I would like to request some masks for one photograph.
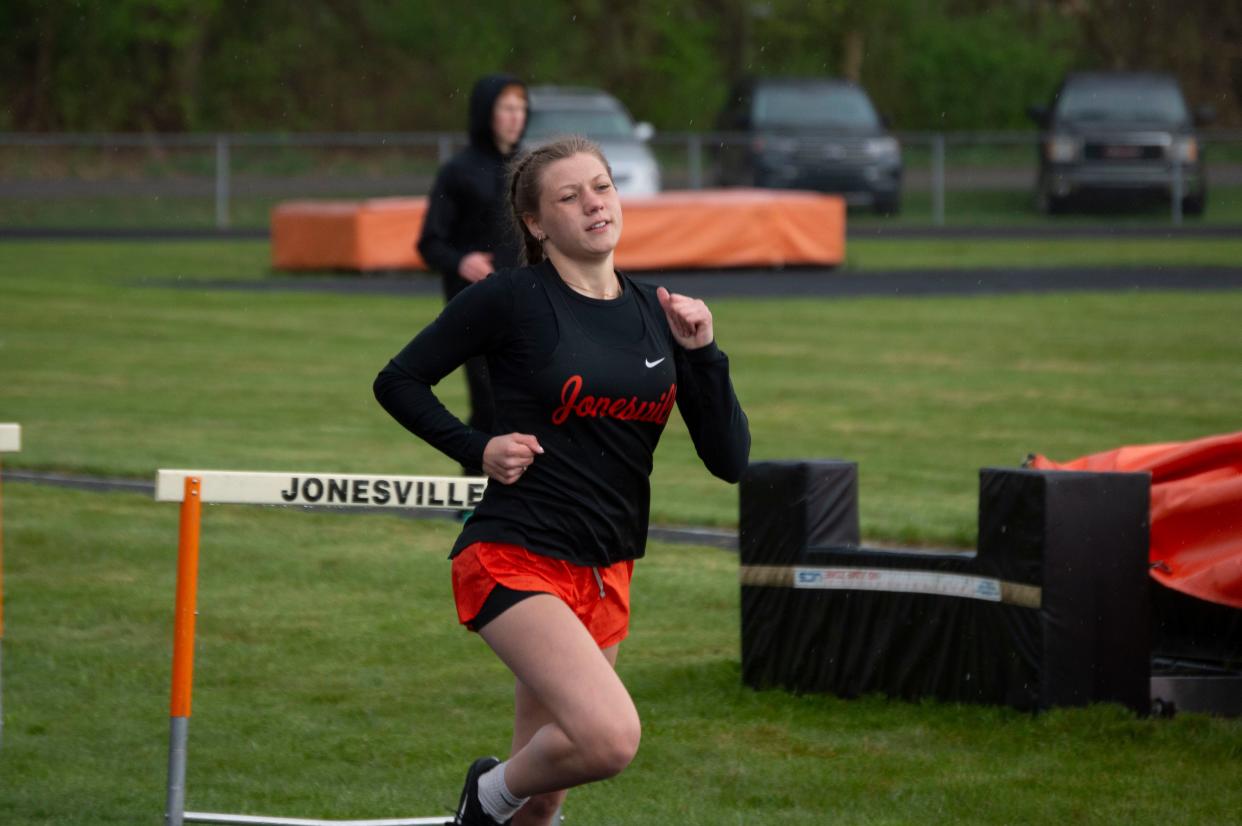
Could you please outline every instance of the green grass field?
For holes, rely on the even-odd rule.
[[[570,824],[983,823],[1242,823],[1242,723],[1184,714],[1172,720],[1141,720],[1113,706],[1025,715],[1007,709],[754,692],[739,683],[737,558],[720,550],[654,544],[636,574],[634,628],[619,665],[646,723],[640,758],[620,779],[576,792],[565,810]],[[711,304],[754,435],[753,458],[842,457],[860,461],[864,533],[873,541],[968,546],[974,543],[977,468],[1016,464],[1031,450],[1062,459],[1127,443],[1184,439],[1235,430],[1242,403],[1242,290],[1022,295],[979,298],[717,300]],[[0,421],[22,422],[24,451],[4,457],[5,467],[151,478],[157,467],[455,473],[455,467],[391,423],[370,397],[377,369],[439,308],[438,299],[217,290],[204,279],[270,279],[266,243],[5,243],[0,264]],[[438,814],[453,806],[467,760],[479,753],[504,751],[510,691],[501,668],[478,640],[455,628],[444,556],[455,533],[452,523],[216,505],[205,510],[198,657],[188,787],[191,810],[340,818]],[[74,492],[11,482],[5,485],[5,732],[0,754],[0,821],[7,826],[159,823],[163,812],[177,507],[135,495]],[[1033,261],[1230,265],[1242,260],[1242,241],[964,242],[851,242],[849,265],[862,271],[902,266],[1004,266]],[[706,476],[680,423],[673,422],[657,456],[652,515],[663,523],[734,525],[737,491]],[[465,383],[455,375],[440,385],[450,407],[462,408]]]
[[[863,531],[878,540],[963,546],[974,544],[976,469],[986,465],[1016,465],[1031,451],[1064,459],[1126,443],[1183,439],[1236,429],[1242,401],[1242,341],[1235,332],[1242,305],[1238,291],[1058,294],[966,298],[825,300],[785,299],[712,301],[721,343],[733,360],[735,384],[753,425],[753,458],[838,457],[861,462]],[[396,426],[371,399],[374,373],[439,309],[439,299],[196,289],[200,279],[293,278],[268,274],[264,242],[231,243],[14,243],[5,246],[0,333],[3,416],[26,426],[26,449],[10,461],[16,467],[150,478],[157,467],[453,473],[455,465]],[[1242,240],[1122,241],[855,242],[850,245],[851,267],[984,266],[1046,260],[1062,263],[1112,261],[1208,264],[1242,260]],[[736,522],[736,492],[705,474],[679,421],[661,444],[654,481],[653,514],[658,523],[730,525]],[[464,406],[464,381],[453,375],[440,388],[453,410]]]
[[[1057,227],[1075,227],[1150,226],[1154,230],[1172,226],[1171,205],[1157,203],[1126,209],[1076,209],[1062,215],[1046,216],[1035,208],[1033,191],[1029,189],[950,189],[944,196],[944,220],[947,227],[992,226]],[[934,219],[932,195],[929,190],[908,190],[904,193],[901,214],[888,217],[878,216],[864,209],[851,210],[850,222],[870,227],[913,225],[930,225]],[[1237,225],[1242,222],[1242,186],[1211,188],[1203,215],[1195,217],[1183,216],[1183,226]]]
[[[216,227],[216,205],[210,193],[210,178],[200,180],[201,194],[187,195],[121,194],[113,196],[75,194],[72,198],[11,198],[0,201],[0,226],[11,228],[76,228],[145,229],[156,228],[211,229]],[[1170,206],[1160,204],[1117,210],[1079,210],[1051,217],[1036,211],[1032,192],[1027,189],[954,189],[945,194],[944,221],[948,228],[975,227],[1083,228],[1146,227],[1157,233],[1172,226]],[[899,215],[880,217],[864,207],[850,210],[850,225],[877,229],[932,226],[934,217],[930,190],[906,190]],[[1184,227],[1242,225],[1242,186],[1213,187],[1203,216],[1183,218]],[[273,208],[292,199],[286,195],[236,195],[228,201],[228,222],[230,227],[267,228]],[[404,194],[380,177],[370,183],[346,182],[333,191],[330,200],[355,200]]]
[[[626,825],[1002,823],[1237,823],[1242,811],[1242,723],[1185,714],[1171,720],[1139,719],[1116,707],[1061,710],[1034,716],[999,708],[755,692],[739,682],[737,560],[725,551],[655,544],[636,572],[634,625],[618,665],[645,722],[640,757],[621,778],[574,792],[565,808],[567,823]],[[455,627],[444,556],[454,526],[406,519],[211,505],[204,510],[194,713],[190,726],[187,808],[198,811],[336,818],[430,816],[453,807],[467,760],[506,748],[510,690],[503,670],[478,639]],[[168,689],[177,507],[130,494],[94,494],[12,484],[5,488],[9,605],[5,655],[7,727],[0,755],[0,811],[6,826],[93,826],[161,823],[166,772]]]
[[[1152,237],[1110,240],[1097,238],[1039,239],[910,239],[896,241],[870,238],[852,239],[847,242],[846,269],[862,272],[895,269],[933,269],[966,270],[981,268],[1146,266],[1173,269],[1190,266],[1236,267],[1242,260],[1242,239],[1217,238],[1171,239],[1154,232]]]

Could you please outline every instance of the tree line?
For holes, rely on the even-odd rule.
[[[502,0],[7,0],[0,4],[0,131],[389,131],[462,129],[470,85],[481,74],[508,70],[531,82],[608,88],[637,116],[665,130],[711,130],[732,82],[747,74],[833,75],[859,80],[897,130],[1029,129],[1025,106],[1047,100],[1061,74],[1071,69],[1135,68],[1171,71],[1180,79],[1192,105],[1211,104],[1221,125],[1242,126],[1242,4],[1200,0],[872,0],[627,0],[552,0],[523,4]]]

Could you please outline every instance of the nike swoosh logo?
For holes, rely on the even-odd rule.
[[[661,363],[665,360],[665,357],[661,357],[661,358],[655,361],[651,361],[644,359],[647,368],[653,368]]]

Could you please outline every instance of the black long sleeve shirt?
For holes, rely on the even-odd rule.
[[[730,383],[727,356],[714,344],[688,351],[675,343],[653,288],[621,276],[622,297],[605,301],[581,296],[566,285],[547,260],[532,267],[500,271],[463,291],[379,373],[374,385],[377,399],[400,424],[462,464],[480,465],[485,445],[494,435],[513,432],[534,434],[545,451],[512,486],[492,481],[452,550],[454,554],[475,541],[517,543],[530,551],[584,565],[608,565],[645,554],[653,453],[675,402],[707,470],[727,481],[736,483],[747,465],[750,441],[748,423]],[[475,354],[487,357],[497,408],[496,433],[473,430],[446,409],[430,388]]]

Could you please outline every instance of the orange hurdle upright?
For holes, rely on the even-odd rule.
[[[3,561],[3,543],[2,492],[0,492],[0,745],[3,745],[4,716],[3,701],[3,660],[4,614]],[[19,424],[3,423],[0,427],[0,454],[20,451],[21,431]]]
[[[195,476],[186,476],[180,511],[177,582],[175,607],[170,722],[170,737],[166,821],[169,826],[182,826],[184,814],[188,729],[191,706],[200,525],[201,521],[201,480]]]
[[[355,820],[331,820],[210,813],[185,811],[189,720],[191,713],[199,558],[201,509],[202,503],[384,508],[473,509],[481,498],[487,482],[485,478],[424,476],[368,476],[349,474],[159,470],[156,479],[155,500],[181,502],[180,515],[171,687],[166,826],[181,826],[185,823],[256,824],[279,826],[448,826],[453,818],[444,816],[411,818]]]

